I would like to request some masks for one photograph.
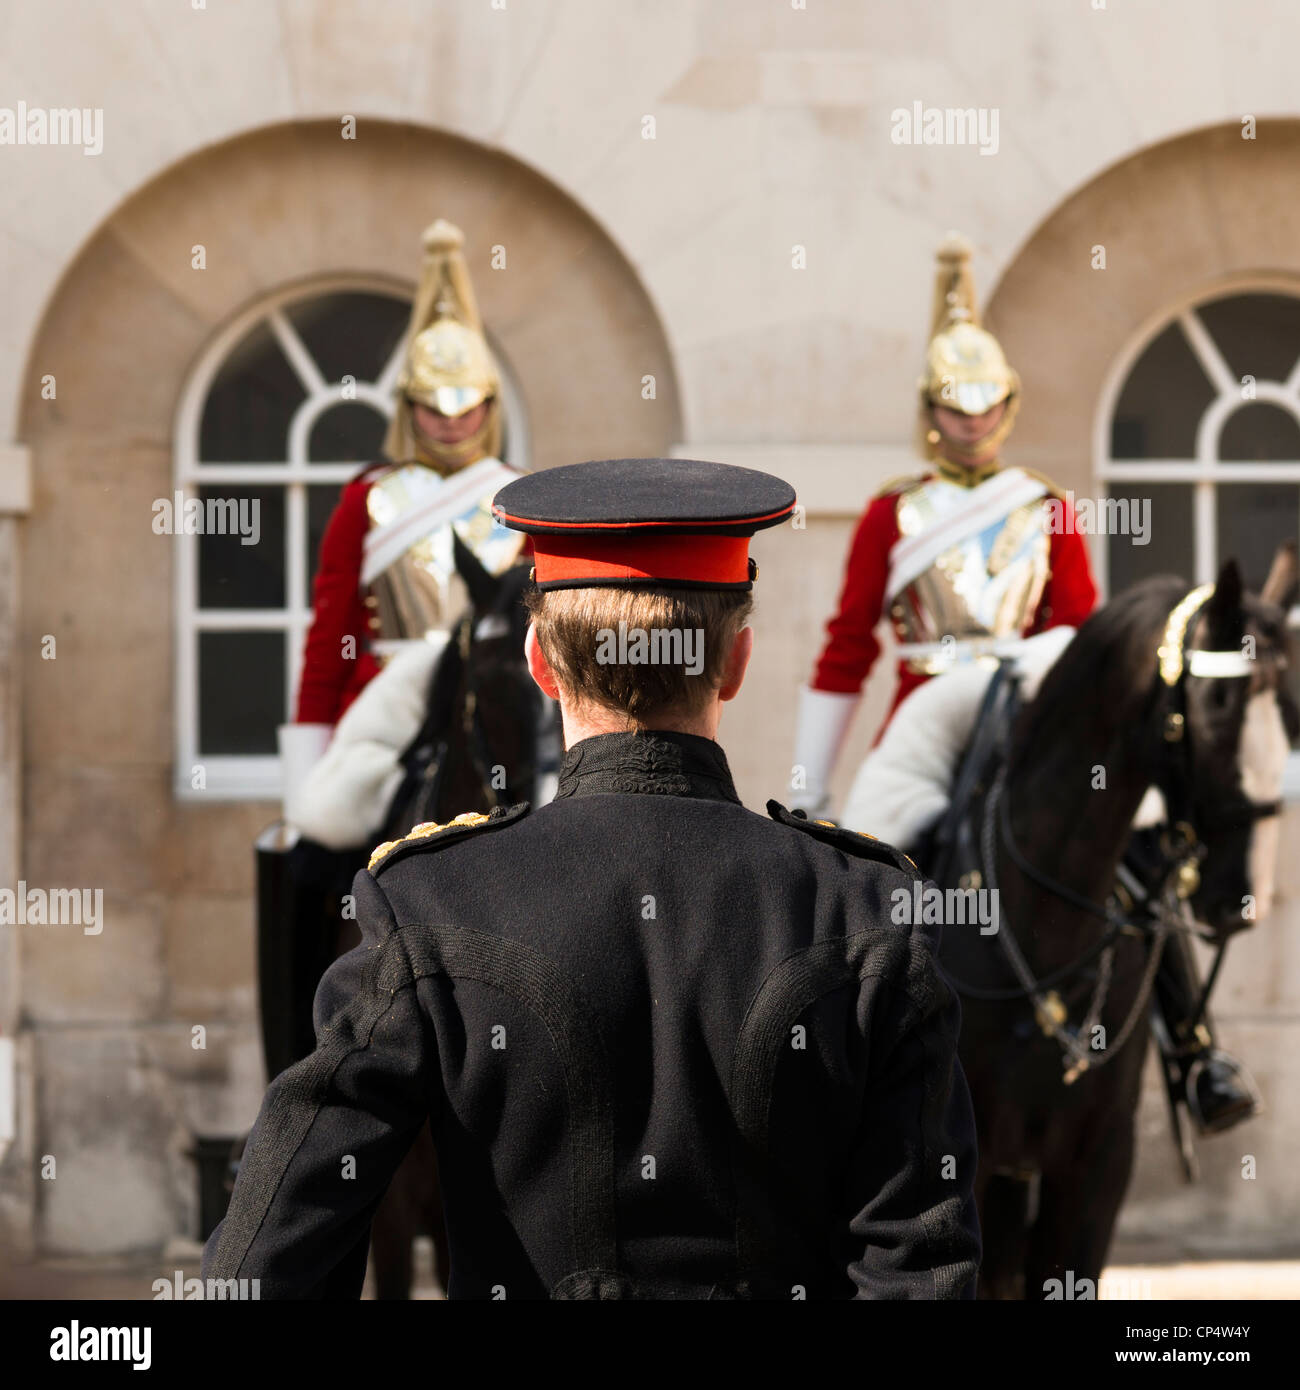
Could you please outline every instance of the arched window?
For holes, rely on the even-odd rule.
[[[1134,535],[1105,538],[1103,580],[1109,594],[1156,573],[1180,573],[1196,584],[1213,580],[1223,559],[1236,556],[1249,588],[1260,588],[1278,542],[1300,538],[1300,284],[1254,280],[1189,297],[1151,323],[1114,368],[1098,417],[1097,472],[1110,496],[1150,502],[1149,542],[1136,545]],[[1300,756],[1288,771],[1288,795],[1300,794]],[[1290,673],[1292,689],[1300,696],[1299,662]],[[1290,613],[1292,629],[1300,628],[1300,606]]]
[[[380,457],[410,311],[409,294],[383,282],[348,278],[289,288],[259,303],[220,332],[199,361],[183,396],[177,421],[175,467],[177,533],[175,794],[231,798],[277,797],[281,792],[276,728],[291,717],[311,609],[311,591],[321,539],[342,485]],[[526,468],[526,429],[518,393],[498,352],[503,381],[504,455],[517,466]],[[188,527],[179,522],[188,501],[194,519]],[[213,529],[215,517],[230,523]]]

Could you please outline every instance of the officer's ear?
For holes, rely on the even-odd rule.
[[[723,681],[718,691],[718,696],[721,701],[731,700],[737,695],[742,685],[753,650],[753,629],[746,625],[736,635],[724,668]]]
[[[558,686],[551,668],[537,638],[534,624],[530,621],[525,640],[525,654],[530,674],[535,683],[544,694],[553,700],[559,700],[560,696]]]

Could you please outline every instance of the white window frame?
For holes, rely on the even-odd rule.
[[[1297,532],[1300,536],[1300,461],[1269,463],[1224,463],[1219,460],[1220,435],[1234,411],[1264,402],[1283,408],[1300,424],[1300,353],[1285,381],[1257,380],[1254,400],[1243,400],[1240,385],[1196,311],[1203,305],[1233,295],[1265,292],[1300,300],[1300,278],[1243,273],[1190,292],[1147,319],[1109,369],[1094,418],[1093,444],[1094,476],[1102,487],[1125,482],[1191,483],[1193,491],[1193,584],[1213,582],[1219,565],[1216,502],[1216,487],[1225,482],[1295,483],[1297,491]],[[1130,374],[1145,349],[1174,322],[1181,323],[1186,341],[1215,392],[1196,428],[1194,459],[1116,460],[1110,456],[1113,415]],[[1284,777],[1283,795],[1288,800],[1300,800],[1300,751],[1291,752]],[[1093,537],[1093,554],[1106,598],[1108,589],[1107,536]],[[1300,605],[1288,613],[1288,626],[1300,630]]]
[[[202,755],[198,746],[198,638],[201,631],[263,631],[285,632],[287,720],[295,706],[304,645],[313,613],[307,585],[308,485],[345,484],[360,471],[357,463],[308,463],[307,447],[313,425],[322,413],[344,400],[367,405],[391,419],[395,384],[403,361],[405,342],[401,341],[375,382],[356,381],[345,398],[343,383],[327,383],[284,310],[292,304],[338,292],[374,293],[412,302],[414,286],[382,277],[339,274],[293,283],[257,301],[223,327],[206,346],[195,365],[179,401],[174,434],[174,486],[188,495],[210,484],[240,486],[279,485],[285,490],[286,561],[285,604],[281,608],[237,609],[200,608],[198,602],[198,536],[176,534],[174,594],[175,698],[173,793],[182,801],[279,799],[282,794],[282,770],[279,755]],[[211,387],[232,350],[261,321],[267,321],[306,393],[290,423],[286,462],[240,463],[200,463],[199,446],[202,413]],[[528,468],[528,430],[522,397],[501,355],[493,345],[502,379],[502,409],[513,466]],[[193,788],[194,769],[203,766],[204,787]]]

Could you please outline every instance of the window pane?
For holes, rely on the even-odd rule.
[[[281,462],[286,458],[289,423],[306,394],[265,321],[251,330],[226,359],[211,388],[204,406],[200,430],[199,459],[204,462]]]
[[[1248,462],[1271,461],[1300,462],[1300,422],[1287,410],[1269,403],[1259,403],[1246,406],[1234,412],[1226,421],[1220,437],[1219,456],[1222,462]]]
[[[1257,380],[1285,381],[1300,357],[1300,300],[1284,295],[1254,293],[1229,296],[1199,307],[1196,311],[1237,380],[1249,374]]]
[[[1194,568],[1193,537],[1192,484],[1158,484],[1113,482],[1109,488],[1109,496],[1130,499],[1130,515],[1134,514],[1134,505],[1149,501],[1149,509],[1139,510],[1136,515],[1147,520],[1145,545],[1136,543],[1141,537],[1136,534],[1109,537],[1107,545],[1108,587],[1112,597],[1140,581],[1158,574],[1172,574],[1190,578]]]
[[[287,308],[286,313],[328,383],[336,383],[349,374],[358,381],[377,380],[404,335],[412,311],[408,301],[379,294],[362,292],[339,292],[317,296]]]
[[[286,719],[285,662],[285,634],[276,632],[201,632],[198,636],[199,755],[274,754],[277,750],[276,727]]]
[[[384,417],[368,406],[354,402],[343,402],[324,412],[313,425],[308,443],[308,458],[313,463],[348,462],[366,463],[378,460],[388,423]]]
[[[317,570],[321,543],[330,518],[341,494],[341,489],[333,485],[314,485],[307,488],[308,506],[308,539],[306,561],[306,592],[310,598]]]
[[[1227,483],[1216,488],[1218,524],[1218,552],[1220,563],[1233,556],[1237,559],[1248,587],[1258,590],[1266,578],[1276,547],[1284,541],[1295,538],[1300,530],[1300,488],[1295,485]]]
[[[281,608],[286,602],[285,569],[285,489],[276,487],[258,489],[222,485],[201,488],[198,495],[204,502],[204,526],[239,524],[245,533],[204,534],[199,538],[199,608]],[[226,504],[218,511],[209,505],[209,498]],[[231,517],[230,501],[240,504],[236,517]],[[255,543],[244,544],[245,537],[256,538]]]
[[[1215,393],[1187,343],[1180,325],[1174,322],[1146,348],[1130,373],[1116,407],[1112,423],[1111,456],[1116,459],[1173,458],[1194,459],[1196,426]]]

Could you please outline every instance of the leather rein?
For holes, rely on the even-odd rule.
[[[984,883],[995,893],[998,846],[1027,879],[1073,908],[1107,923],[1107,931],[1075,959],[1042,977],[1035,976],[1011,930],[997,932],[997,939],[1020,984],[1017,988],[992,990],[967,985],[949,975],[959,992],[981,1000],[1032,999],[1039,1027],[1062,1046],[1066,1086],[1117,1057],[1146,1009],[1168,934],[1179,930],[1203,936],[1192,922],[1188,901],[1199,886],[1199,863],[1206,851],[1192,823],[1190,750],[1186,738],[1186,677],[1235,678],[1251,674],[1244,653],[1188,653],[1187,644],[1191,622],[1213,594],[1213,584],[1194,589],[1171,611],[1158,654],[1160,678],[1171,694],[1163,722],[1166,773],[1159,782],[1174,835],[1161,837],[1160,888],[1153,904],[1136,883],[1124,890],[1135,910],[1124,911],[1116,894],[1102,905],[1047,874],[1029,860],[1015,839],[1006,787],[1005,757],[985,802],[979,855]],[[1115,946],[1123,934],[1151,940],[1139,990],[1114,1043],[1097,1054],[1080,1040],[1097,1025],[1111,982]],[[1100,956],[1101,962],[1087,1013],[1077,1030],[1067,1027],[1068,1011],[1055,986],[1068,980]],[[1248,824],[1280,813],[1280,802],[1254,802],[1243,795],[1208,823],[1214,827]],[[1001,663],[985,699],[985,713],[997,701],[1000,686],[1010,679],[1007,662]],[[1226,942],[1220,942],[1210,981],[1216,977]],[[1207,983],[1196,1014],[1202,1013],[1210,990]]]

